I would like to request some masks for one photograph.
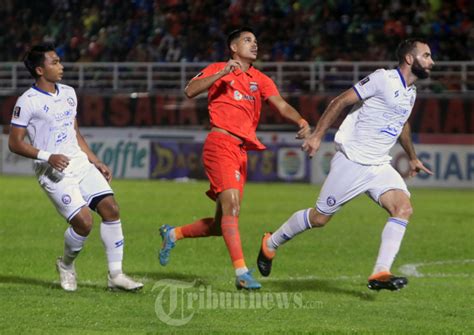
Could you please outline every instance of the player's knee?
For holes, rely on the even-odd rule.
[[[309,219],[312,226],[312,227],[316,228],[320,228],[325,226],[329,221],[331,217],[332,216],[323,215],[313,208],[310,212],[309,215]]]
[[[394,211],[390,214],[394,217],[396,217],[404,219],[409,219],[413,213],[413,209],[410,203],[408,202],[395,207],[393,210]]]
[[[75,232],[82,236],[88,236],[90,233],[92,229],[93,223],[93,219],[92,214],[88,211],[80,211],[70,222],[71,226],[72,225]]]
[[[113,217],[113,219],[119,219],[120,215],[120,212],[118,204],[114,201],[108,206],[107,211],[109,215]]]
[[[228,202],[230,203],[222,204],[223,215],[239,216],[240,212],[240,205],[238,201],[232,201]]]
[[[97,206],[97,210],[102,219],[106,221],[112,221],[120,219],[120,210],[118,205],[116,201],[113,200],[113,198],[106,198]]]

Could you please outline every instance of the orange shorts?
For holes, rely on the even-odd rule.
[[[225,190],[233,188],[239,190],[240,194],[240,199],[242,199],[244,186],[247,176],[247,153],[242,144],[239,140],[227,134],[216,132],[210,132],[205,141],[203,148],[203,154],[202,158],[204,167],[210,183],[210,189],[206,193],[212,200],[216,200],[219,193]]]

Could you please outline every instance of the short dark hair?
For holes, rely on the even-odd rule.
[[[51,51],[55,51],[54,45],[50,43],[45,43],[43,44],[35,45],[24,55],[23,61],[25,66],[29,72],[36,80],[40,77],[36,72],[36,68],[44,65],[44,59],[45,61],[44,53]]]
[[[399,64],[400,66],[405,60],[405,56],[415,49],[416,47],[416,43],[428,44],[426,40],[422,38],[410,38],[400,42],[400,43],[397,48],[396,53]]]
[[[241,33],[245,32],[249,32],[255,35],[255,34],[252,28],[248,27],[242,27],[232,31],[228,34],[227,43],[229,50],[231,45],[234,40],[240,37]]]

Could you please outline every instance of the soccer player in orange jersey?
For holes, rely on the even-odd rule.
[[[192,98],[208,90],[208,105],[211,128],[203,147],[203,163],[210,182],[210,190],[206,193],[217,204],[214,218],[210,217],[201,219],[187,225],[176,227],[164,225],[159,229],[163,242],[159,255],[161,265],[166,265],[169,261],[169,255],[177,240],[193,237],[223,236],[236,273],[236,288],[241,289],[259,289],[262,285],[255,280],[246,266],[242,249],[238,224],[240,207],[247,170],[247,150],[264,150],[265,146],[258,140],[255,133],[260,117],[262,99],[268,103],[284,117],[300,127],[296,138],[304,138],[310,134],[310,127],[300,114],[281,97],[275,84],[270,78],[251,65],[257,58],[258,46],[256,37],[250,28],[244,27],[230,33],[227,41],[231,56],[230,61],[211,64],[194,77],[185,88],[185,93],[188,98]]]

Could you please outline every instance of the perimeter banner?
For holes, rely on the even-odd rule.
[[[301,151],[297,145],[279,144],[267,145],[267,150],[260,152],[248,152],[248,180],[261,182],[272,181],[289,181],[308,182],[310,168],[309,161]],[[150,152],[150,178],[155,179],[179,179],[183,178],[206,179],[201,157],[203,143],[167,141],[152,141]]]
[[[78,120],[80,127],[141,127],[164,126],[200,126],[203,130],[210,125],[208,119],[207,98],[188,99],[181,95],[152,95],[139,97],[123,94],[104,95],[78,94]],[[414,106],[410,120],[413,133],[438,134],[474,134],[474,100],[468,95],[438,96],[432,95],[418,97]],[[306,95],[286,95],[288,102],[298,110],[309,122],[313,126],[317,123],[327,106],[334,96],[328,94]],[[260,125],[270,125],[274,127],[288,127],[288,122],[266,104],[262,104],[262,111],[260,121]],[[0,124],[9,125],[12,113],[17,96],[0,96]],[[332,126],[337,129],[344,116],[343,112],[338,120]]]

